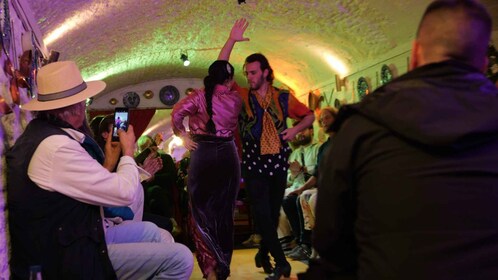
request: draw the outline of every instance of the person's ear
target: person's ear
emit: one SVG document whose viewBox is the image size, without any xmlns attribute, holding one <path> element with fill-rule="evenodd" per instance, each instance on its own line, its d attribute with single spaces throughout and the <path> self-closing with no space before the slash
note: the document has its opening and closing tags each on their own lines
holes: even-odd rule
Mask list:
<svg viewBox="0 0 498 280">
<path fill-rule="evenodd" d="M 412 48 L 410 57 L 409 66 L 409 71 L 410 71 L 416 68 L 420 65 L 420 53 L 421 51 L 419 42 L 416 40 L 414 40 L 412 44 Z"/>
<path fill-rule="evenodd" d="M 263 72 L 263 74 L 265 81 L 266 81 L 269 74 L 269 69 L 265 69 Z"/>
</svg>

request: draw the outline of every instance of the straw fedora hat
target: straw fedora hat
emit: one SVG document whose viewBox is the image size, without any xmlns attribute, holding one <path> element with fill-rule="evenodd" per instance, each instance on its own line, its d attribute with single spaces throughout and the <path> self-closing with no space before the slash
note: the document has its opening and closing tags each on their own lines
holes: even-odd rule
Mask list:
<svg viewBox="0 0 498 280">
<path fill-rule="evenodd" d="M 28 103 L 21 105 L 22 109 L 27 110 L 42 111 L 56 109 L 72 105 L 85 100 L 101 92 L 106 86 L 105 82 L 101 81 L 92 81 L 84 82 L 80 72 L 74 61 L 61 61 L 59 62 L 54 62 L 40 68 L 37 75 L 37 83 L 38 91 L 37 98 L 29 101 Z"/>
</svg>

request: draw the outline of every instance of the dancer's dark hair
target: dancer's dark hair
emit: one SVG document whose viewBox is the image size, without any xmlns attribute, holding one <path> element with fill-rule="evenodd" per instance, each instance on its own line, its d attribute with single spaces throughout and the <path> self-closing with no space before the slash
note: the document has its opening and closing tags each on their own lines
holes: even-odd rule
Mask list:
<svg viewBox="0 0 498 280">
<path fill-rule="evenodd" d="M 209 116 L 209 119 L 206 125 L 207 131 L 214 134 L 216 133 L 216 128 L 214 123 L 212 119 L 213 114 L 212 105 L 212 99 L 214 91 L 216 85 L 222 85 L 228 80 L 233 79 L 234 73 L 234 68 L 228 61 L 224 60 L 217 60 L 211 64 L 208 71 L 208 75 L 204 79 L 205 95 L 207 107 L 207 112 Z"/>
</svg>

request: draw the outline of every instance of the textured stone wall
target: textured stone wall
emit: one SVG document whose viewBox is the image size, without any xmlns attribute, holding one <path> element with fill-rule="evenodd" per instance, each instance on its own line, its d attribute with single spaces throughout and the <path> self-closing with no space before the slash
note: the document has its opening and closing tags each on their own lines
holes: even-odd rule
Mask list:
<svg viewBox="0 0 498 280">
<path fill-rule="evenodd" d="M 9 279 L 10 274 L 8 264 L 9 255 L 7 219 L 8 212 L 6 210 L 6 173 L 5 152 L 9 149 L 22 132 L 26 125 L 31 119 L 31 114 L 20 110 L 19 106 L 13 102 L 10 92 L 10 76 L 4 71 L 4 67 L 7 57 L 4 51 L 0 49 L 0 100 L 3 100 L 10 109 L 11 113 L 0 113 L 0 144 L 0 154 L 1 158 L 0 163 L 0 225 L 0 280 Z M 19 69 L 19 63 L 18 58 L 22 53 L 22 35 L 26 32 L 25 27 L 27 24 L 22 22 L 21 17 L 17 14 L 17 10 L 12 6 L 12 1 L 8 1 L 10 15 L 12 35 L 10 57 L 14 65 L 15 69 Z M 29 100 L 26 89 L 20 88 L 19 91 L 21 104 Z M 3 10 L 0 19 L 2 23 L 0 26 L 4 26 L 4 15 Z M 3 1 L 0 1 L 0 7 L 3 7 Z"/>
</svg>

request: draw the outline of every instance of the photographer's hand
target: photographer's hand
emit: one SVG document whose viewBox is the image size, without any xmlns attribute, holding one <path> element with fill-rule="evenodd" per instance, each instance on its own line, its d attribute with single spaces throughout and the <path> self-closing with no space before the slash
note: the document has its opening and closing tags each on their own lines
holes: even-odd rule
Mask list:
<svg viewBox="0 0 498 280">
<path fill-rule="evenodd" d="M 106 138 L 105 151 L 105 157 L 103 165 L 106 169 L 112 172 L 114 171 L 118 162 L 119 158 L 121 154 L 121 147 L 119 143 L 117 142 L 112 142 L 111 132 L 107 135 L 110 135 Z"/>
<path fill-rule="evenodd" d="M 130 124 L 127 131 L 125 131 L 121 129 L 118 130 L 119 139 L 121 146 L 123 156 L 129 156 L 133 158 L 134 152 L 135 140 L 136 140 L 134 132 L 133 126 Z"/>
</svg>

